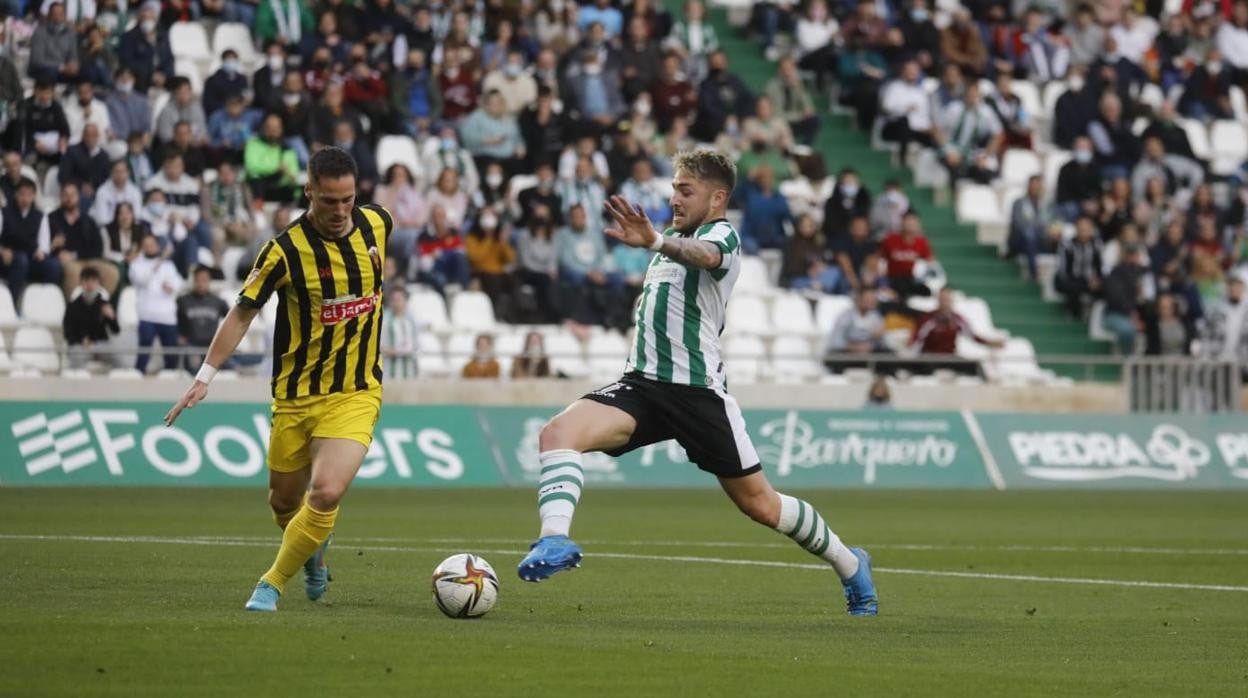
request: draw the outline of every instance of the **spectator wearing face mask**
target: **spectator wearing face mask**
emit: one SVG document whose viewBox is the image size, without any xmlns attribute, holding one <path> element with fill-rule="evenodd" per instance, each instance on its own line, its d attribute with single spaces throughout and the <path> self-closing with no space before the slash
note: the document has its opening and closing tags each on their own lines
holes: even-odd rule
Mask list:
<svg viewBox="0 0 1248 698">
<path fill-rule="evenodd" d="M 174 59 L 167 34 L 159 32 L 157 19 L 160 11 L 160 3 L 156 0 L 148 0 L 141 6 L 138 23 L 123 35 L 118 52 L 119 63 L 132 69 L 135 76 L 135 88 L 137 92 L 145 94 L 151 86 L 164 87 L 166 83 L 175 73 Z"/>
<path fill-rule="evenodd" d="M 849 221 L 856 217 L 869 215 L 871 208 L 871 195 L 861 184 L 858 174 L 853 168 L 845 168 L 840 172 L 836 188 L 825 204 L 823 214 L 823 230 L 825 238 L 831 243 L 844 238 L 848 229 Z"/>
<path fill-rule="evenodd" d="M 894 180 L 884 182 L 884 190 L 875 200 L 871 207 L 868 219 L 872 231 L 878 233 L 899 229 L 901 225 L 901 220 L 905 213 L 911 209 L 910 201 L 898 181 Z"/>
<path fill-rule="evenodd" d="M 1060 168 L 1058 176 L 1055 203 L 1059 212 L 1066 221 L 1074 221 L 1079 214 L 1086 200 L 1095 200 L 1101 191 L 1102 174 L 1100 166 L 1095 160 L 1091 139 L 1085 136 L 1081 136 L 1075 140 L 1072 160 Z"/>
<path fill-rule="evenodd" d="M 167 245 L 163 248 L 155 235 L 147 235 L 141 243 L 142 254 L 130 264 L 128 272 L 130 282 L 135 288 L 139 323 L 138 330 L 139 346 L 147 350 L 159 337 L 162 348 L 170 349 L 178 345 L 177 318 L 177 295 L 183 283 L 183 278 L 169 259 L 173 248 Z M 179 357 L 172 352 L 164 352 L 164 369 L 176 370 Z M 142 373 L 146 372 L 150 354 L 145 351 L 138 355 L 135 367 Z"/>
<path fill-rule="evenodd" d="M 89 360 L 100 361 L 110 368 L 115 365 L 116 354 L 110 351 L 112 337 L 121 331 L 108 293 L 102 289 L 98 271 L 93 265 L 83 268 L 80 278 L 80 283 L 66 309 L 63 321 L 63 332 L 68 351 L 69 368 L 78 369 L 85 367 Z"/>
<path fill-rule="evenodd" d="M 388 168 L 384 179 L 385 183 L 377 188 L 374 195 L 374 202 L 390 211 L 394 222 L 392 231 L 388 241 L 388 260 L 396 257 L 406 261 L 411 254 L 421 230 L 427 224 L 429 215 L 429 205 L 425 195 L 416 184 L 409 169 L 405 165 L 397 163 Z"/>
<path fill-rule="evenodd" d="M 1217 49 L 1209 51 L 1205 61 L 1195 67 L 1184 84 L 1183 93 L 1179 101 L 1179 111 L 1186 116 L 1203 121 L 1213 119 L 1230 119 L 1235 117 L 1230 102 L 1230 88 L 1234 83 L 1234 77 L 1230 71 L 1224 70 L 1221 54 Z"/>
<path fill-rule="evenodd" d="M 512 322 L 511 301 L 515 288 L 515 278 L 513 272 L 516 257 L 514 249 L 508 240 L 508 231 L 501 223 L 497 215 L 487 208 L 479 217 L 476 225 L 465 239 L 464 246 L 472 277 L 491 300 L 496 318 L 504 322 Z"/>
<path fill-rule="evenodd" d="M 426 144 L 422 165 L 427 177 L 432 177 L 449 168 L 458 178 L 460 188 L 469 196 L 475 195 L 480 186 L 480 175 L 471 153 L 460 145 L 454 126 L 443 126 L 438 133 L 438 137 Z"/>
<path fill-rule="evenodd" d="M 462 369 L 461 374 L 463 378 L 490 378 L 497 379 L 500 374 L 501 367 L 494 353 L 494 341 L 491 335 L 482 334 L 477 336 L 474 346 L 474 353 Z"/>
<path fill-rule="evenodd" d="M 236 51 L 232 49 L 227 49 L 221 53 L 221 67 L 206 80 L 203 87 L 202 102 L 203 111 L 207 114 L 212 114 L 223 107 L 227 99 L 233 96 L 241 96 L 248 87 L 248 81 L 242 70 L 241 63 Z"/>
<path fill-rule="evenodd" d="M 142 133 L 150 129 L 152 119 L 149 102 L 144 94 L 135 93 L 135 75 L 132 69 L 123 64 L 115 73 L 114 89 L 104 99 L 114 137 L 123 141 L 132 133 L 138 132 Z"/>
<path fill-rule="evenodd" d="M 505 112 L 512 117 L 518 117 L 525 107 L 536 100 L 538 87 L 535 79 L 525 71 L 525 57 L 522 50 L 512 49 L 507 52 L 506 61 L 501 67 L 488 73 L 483 82 L 482 89 L 486 95 L 496 91 L 503 99 Z"/>
<path fill-rule="evenodd" d="M 560 226 L 563 222 L 562 207 L 562 198 L 556 188 L 555 172 L 553 166 L 548 162 L 544 162 L 538 165 L 535 173 L 538 179 L 537 185 L 520 191 L 518 198 L 521 212 L 518 224 L 521 228 L 527 228 L 534 224 L 534 215 L 539 207 L 544 207 L 546 211 L 553 213 L 553 223 Z"/>
<path fill-rule="evenodd" d="M 552 376 L 549 358 L 545 352 L 543 336 L 539 332 L 533 331 L 526 334 L 523 351 L 512 359 L 511 378 L 546 378 Z"/>
</svg>

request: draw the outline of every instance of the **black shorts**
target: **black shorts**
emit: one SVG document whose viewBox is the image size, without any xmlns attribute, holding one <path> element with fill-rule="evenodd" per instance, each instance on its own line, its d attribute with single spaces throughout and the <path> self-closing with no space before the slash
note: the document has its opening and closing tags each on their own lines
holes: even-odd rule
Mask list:
<svg viewBox="0 0 1248 698">
<path fill-rule="evenodd" d="M 747 432 L 740 408 L 734 398 L 724 392 L 701 387 L 688 386 L 654 381 L 635 373 L 628 373 L 616 382 L 587 394 L 582 398 L 623 410 L 635 419 L 636 425 L 628 443 L 622 447 L 604 452 L 612 456 L 618 456 L 649 444 L 674 439 L 685 449 L 690 459 L 700 469 L 720 477 L 733 478 L 752 474 L 761 470 L 760 460 Z"/>
</svg>

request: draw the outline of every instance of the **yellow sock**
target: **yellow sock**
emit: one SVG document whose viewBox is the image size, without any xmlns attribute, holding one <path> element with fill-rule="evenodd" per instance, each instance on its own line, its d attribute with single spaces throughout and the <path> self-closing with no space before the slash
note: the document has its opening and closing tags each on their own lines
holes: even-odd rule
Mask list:
<svg viewBox="0 0 1248 698">
<path fill-rule="evenodd" d="M 284 531 L 282 543 L 272 567 L 261 578 L 282 592 L 286 582 L 296 573 L 331 533 L 338 513 L 337 507 L 328 512 L 320 512 L 305 503 L 289 522 Z"/>
<path fill-rule="evenodd" d="M 274 520 L 280 528 L 284 530 L 297 513 L 302 506 L 306 504 L 307 500 L 307 494 L 305 493 L 300 505 L 294 509 L 287 512 L 280 512 L 272 510 Z"/>
</svg>

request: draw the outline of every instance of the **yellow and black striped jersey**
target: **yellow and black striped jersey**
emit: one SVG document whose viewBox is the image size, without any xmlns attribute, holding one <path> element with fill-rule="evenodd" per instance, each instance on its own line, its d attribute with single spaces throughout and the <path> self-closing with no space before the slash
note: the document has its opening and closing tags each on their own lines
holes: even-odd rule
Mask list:
<svg viewBox="0 0 1248 698">
<path fill-rule="evenodd" d="M 381 387 L 382 377 L 380 346 L 384 253 L 393 222 L 389 213 L 381 206 L 369 205 L 353 209 L 353 229 L 349 234 L 332 240 L 317 232 L 305 214 L 263 246 L 237 300 L 239 304 L 261 309 L 273 293 L 278 293 L 277 318 L 273 341 L 272 395 L 279 400 Z"/>
</svg>

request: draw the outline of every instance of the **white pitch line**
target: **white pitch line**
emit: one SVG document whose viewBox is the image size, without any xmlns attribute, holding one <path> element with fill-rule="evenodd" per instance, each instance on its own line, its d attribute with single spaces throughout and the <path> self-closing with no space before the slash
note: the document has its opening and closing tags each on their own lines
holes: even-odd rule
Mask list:
<svg viewBox="0 0 1248 698">
<path fill-rule="evenodd" d="M 1086 585 L 1114 586 L 1129 588 L 1156 588 L 1204 591 L 1248 592 L 1248 586 L 1067 577 L 1051 577 L 1031 575 L 876 567 L 874 571 L 890 574 L 920 576 Z M 60 542 L 79 542 L 254 547 L 273 547 L 275 540 L 183 537 L 0 534 L 0 540 Z M 712 564 L 826 571 L 831 569 L 826 564 L 734 559 L 692 556 L 670 556 L 621 553 L 593 552 L 592 557 L 600 558 Z M 400 546 L 354 545 L 343 539 L 342 544 L 352 549 L 374 552 L 445 552 L 458 550 L 455 548 L 433 548 Z M 512 549 L 476 549 L 480 554 L 520 555 L 524 551 Z"/>
</svg>

